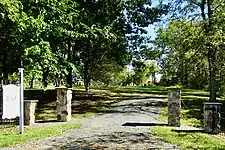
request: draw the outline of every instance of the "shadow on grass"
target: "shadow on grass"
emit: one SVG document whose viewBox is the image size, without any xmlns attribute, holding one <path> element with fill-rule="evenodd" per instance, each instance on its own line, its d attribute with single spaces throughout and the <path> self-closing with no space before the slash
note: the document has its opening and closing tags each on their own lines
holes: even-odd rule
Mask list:
<svg viewBox="0 0 225 150">
<path fill-rule="evenodd" d="M 109 108 L 110 110 L 110 105 L 117 102 L 119 100 L 115 100 L 111 99 L 107 96 L 92 95 L 88 95 L 85 93 L 86 92 L 81 90 L 75 91 L 74 89 L 73 93 L 72 108 L 72 116 L 76 116 L 76 114 L 81 114 L 82 116 L 86 116 L 83 114 L 90 113 L 99 113 L 107 111 Z M 54 97 L 53 97 L 46 99 L 40 99 L 37 105 L 36 114 L 36 122 L 52 122 L 56 121 L 57 117 L 56 104 L 56 94 L 54 99 Z"/>
<path fill-rule="evenodd" d="M 113 89 L 115 90 L 110 90 L 117 93 L 134 93 L 149 94 L 164 95 L 168 95 L 168 92 L 166 91 L 157 91 L 143 90 L 133 90 L 127 89 L 129 90 L 123 89 Z"/>
<path fill-rule="evenodd" d="M 122 104 L 124 103 L 114 106 L 112 106 L 112 108 L 119 107 L 139 107 L 137 106 L 142 107 L 142 106 L 147 107 L 165 107 L 167 106 L 167 102 L 163 101 L 151 100 L 144 102 L 143 101 L 137 102 L 133 104 L 134 103 L 126 104 Z M 133 99 L 128 99 L 131 100 Z M 134 100 L 136 100 L 135 98 Z"/>
<path fill-rule="evenodd" d="M 55 120 L 38 120 L 40 121 L 36 121 L 36 123 L 50 123 L 59 122 L 61 121 Z"/>
<path fill-rule="evenodd" d="M 130 126 L 134 127 L 139 126 L 168 126 L 168 124 L 166 123 L 143 123 L 137 122 L 139 123 L 132 122 L 128 122 L 126 123 L 125 123 L 121 126 Z"/>
<path fill-rule="evenodd" d="M 142 103 L 141 101 L 134 107 L 143 107 L 141 106 L 147 107 L 151 106 L 158 107 L 164 107 L 168 104 L 166 102 L 158 101 L 156 100 L 166 98 L 166 96 L 160 95 L 143 96 L 141 95 L 137 96 L 136 94 L 134 95 L 124 94 L 126 95 L 121 95 L 119 94 L 110 96 L 110 94 L 104 93 L 104 96 L 99 95 L 95 95 L 95 93 L 89 95 L 88 96 L 84 90 L 73 90 L 72 111 L 72 116 L 80 115 L 85 116 L 84 114 L 89 113 L 127 113 L 130 111 L 114 111 L 109 109 L 113 109 L 116 107 L 126 107 L 127 105 L 128 104 L 123 105 L 115 106 L 112 105 L 114 104 L 121 100 L 128 100 L 149 99 L 155 99 L 153 100 L 152 100 L 147 103 Z M 37 106 L 36 117 L 39 122 L 49 122 L 49 120 L 56 120 L 57 117 L 56 112 L 56 98 L 48 98 L 50 99 L 41 100 L 39 101 Z M 158 113 L 154 111 L 150 113 L 155 113 L 159 114 Z M 142 111 L 141 108 L 140 110 L 136 110 L 138 111 Z M 150 110 L 146 110 L 147 113 Z"/>
<path fill-rule="evenodd" d="M 128 100 L 141 99 L 164 99 L 168 97 L 164 96 L 157 96 L 151 95 L 153 96 L 127 96 L 119 97 L 120 100 Z"/>
</svg>

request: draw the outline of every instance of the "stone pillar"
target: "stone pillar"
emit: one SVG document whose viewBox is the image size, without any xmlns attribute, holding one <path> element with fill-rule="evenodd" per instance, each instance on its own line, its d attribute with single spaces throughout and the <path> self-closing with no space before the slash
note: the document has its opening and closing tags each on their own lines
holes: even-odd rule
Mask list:
<svg viewBox="0 0 225 150">
<path fill-rule="evenodd" d="M 31 125 L 35 123 L 35 111 L 38 100 L 24 100 L 24 124 L 27 125 Z"/>
<path fill-rule="evenodd" d="M 177 88 L 172 88 L 174 89 L 169 89 L 168 94 L 168 125 L 170 126 L 174 126 L 179 127 L 180 125 L 180 118 L 181 102 L 181 89 Z"/>
<path fill-rule="evenodd" d="M 204 105 L 204 110 L 203 108 L 204 114 L 204 130 L 207 134 L 208 133 L 214 134 L 218 132 L 220 128 L 220 122 L 221 118 L 220 113 L 222 103 L 212 102 L 207 102 L 203 103 Z"/>
<path fill-rule="evenodd" d="M 68 89 L 64 87 L 60 87 L 56 88 L 57 90 L 57 104 L 56 102 L 57 106 L 57 120 L 60 121 L 66 122 L 71 120 L 71 107 L 72 93 L 72 89 Z"/>
</svg>

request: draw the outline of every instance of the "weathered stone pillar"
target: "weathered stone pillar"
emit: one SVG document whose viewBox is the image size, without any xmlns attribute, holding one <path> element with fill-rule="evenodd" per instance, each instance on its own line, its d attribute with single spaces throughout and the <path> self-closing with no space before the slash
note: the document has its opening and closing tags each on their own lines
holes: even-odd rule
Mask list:
<svg viewBox="0 0 225 150">
<path fill-rule="evenodd" d="M 38 100 L 24 100 L 24 124 L 27 125 L 31 125 L 35 123 L 35 111 Z"/>
<path fill-rule="evenodd" d="M 68 89 L 64 87 L 60 87 L 56 88 L 57 90 L 57 104 L 56 102 L 57 106 L 57 120 L 60 121 L 66 122 L 71 120 L 71 107 L 72 93 L 72 89 Z"/>
<path fill-rule="evenodd" d="M 181 102 L 181 89 L 177 88 L 172 88 L 174 89 L 169 89 L 168 94 L 168 125 L 171 126 L 175 126 L 179 127 L 180 125 L 180 118 Z"/>
<path fill-rule="evenodd" d="M 220 122 L 221 118 L 220 113 L 222 103 L 212 102 L 207 102 L 203 103 L 204 105 L 204 110 L 203 108 L 204 114 L 204 130 L 206 133 L 210 133 L 214 134 L 218 132 L 220 128 Z"/>
</svg>

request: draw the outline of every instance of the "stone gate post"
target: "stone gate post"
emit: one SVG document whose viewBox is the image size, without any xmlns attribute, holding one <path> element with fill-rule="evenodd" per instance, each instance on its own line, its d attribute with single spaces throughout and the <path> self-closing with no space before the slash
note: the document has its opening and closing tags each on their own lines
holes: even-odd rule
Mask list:
<svg viewBox="0 0 225 150">
<path fill-rule="evenodd" d="M 24 123 L 25 125 L 29 125 L 29 126 L 33 124 L 34 124 L 36 119 L 35 118 L 35 111 L 38 100 L 24 100 Z"/>
<path fill-rule="evenodd" d="M 168 125 L 171 126 L 175 126 L 179 127 L 180 125 L 180 118 L 181 102 L 181 89 L 179 88 L 172 88 L 174 89 L 169 89 L 168 94 Z"/>
<path fill-rule="evenodd" d="M 220 126 L 220 121 L 221 119 L 220 112 L 222 104 L 223 103 L 211 102 L 205 102 L 204 104 L 203 102 L 204 108 L 203 107 L 204 115 L 204 131 L 207 133 L 215 134 L 218 130 L 219 132 Z"/>
<path fill-rule="evenodd" d="M 66 122 L 71 120 L 71 107 L 72 93 L 72 89 L 69 89 L 65 87 L 59 87 L 55 88 L 57 89 L 57 103 L 56 101 L 57 109 L 57 120 L 60 121 Z"/>
</svg>

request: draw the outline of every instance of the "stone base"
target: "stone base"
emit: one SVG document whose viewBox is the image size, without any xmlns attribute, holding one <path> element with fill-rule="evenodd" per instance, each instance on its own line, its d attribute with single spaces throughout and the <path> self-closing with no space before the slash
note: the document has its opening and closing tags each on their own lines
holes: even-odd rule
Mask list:
<svg viewBox="0 0 225 150">
<path fill-rule="evenodd" d="M 216 134 L 220 129 L 220 119 L 221 121 L 220 111 L 222 103 L 208 102 L 202 104 L 204 104 L 204 131 L 207 133 Z"/>
<path fill-rule="evenodd" d="M 178 88 L 173 88 L 175 89 L 170 89 L 168 95 L 169 95 L 168 98 L 168 124 L 169 126 L 173 126 L 180 127 L 180 118 L 181 102 L 181 90 Z"/>
<path fill-rule="evenodd" d="M 71 120 L 71 105 L 72 95 L 72 91 L 71 89 L 63 88 L 57 88 L 57 120 L 60 121 L 67 122 Z"/>
<path fill-rule="evenodd" d="M 35 123 L 35 111 L 38 100 L 24 100 L 24 125 L 31 125 Z"/>
<path fill-rule="evenodd" d="M 180 127 L 180 111 L 181 107 L 179 103 L 170 103 L 168 106 L 168 124 L 169 126 L 173 126 Z"/>
</svg>

